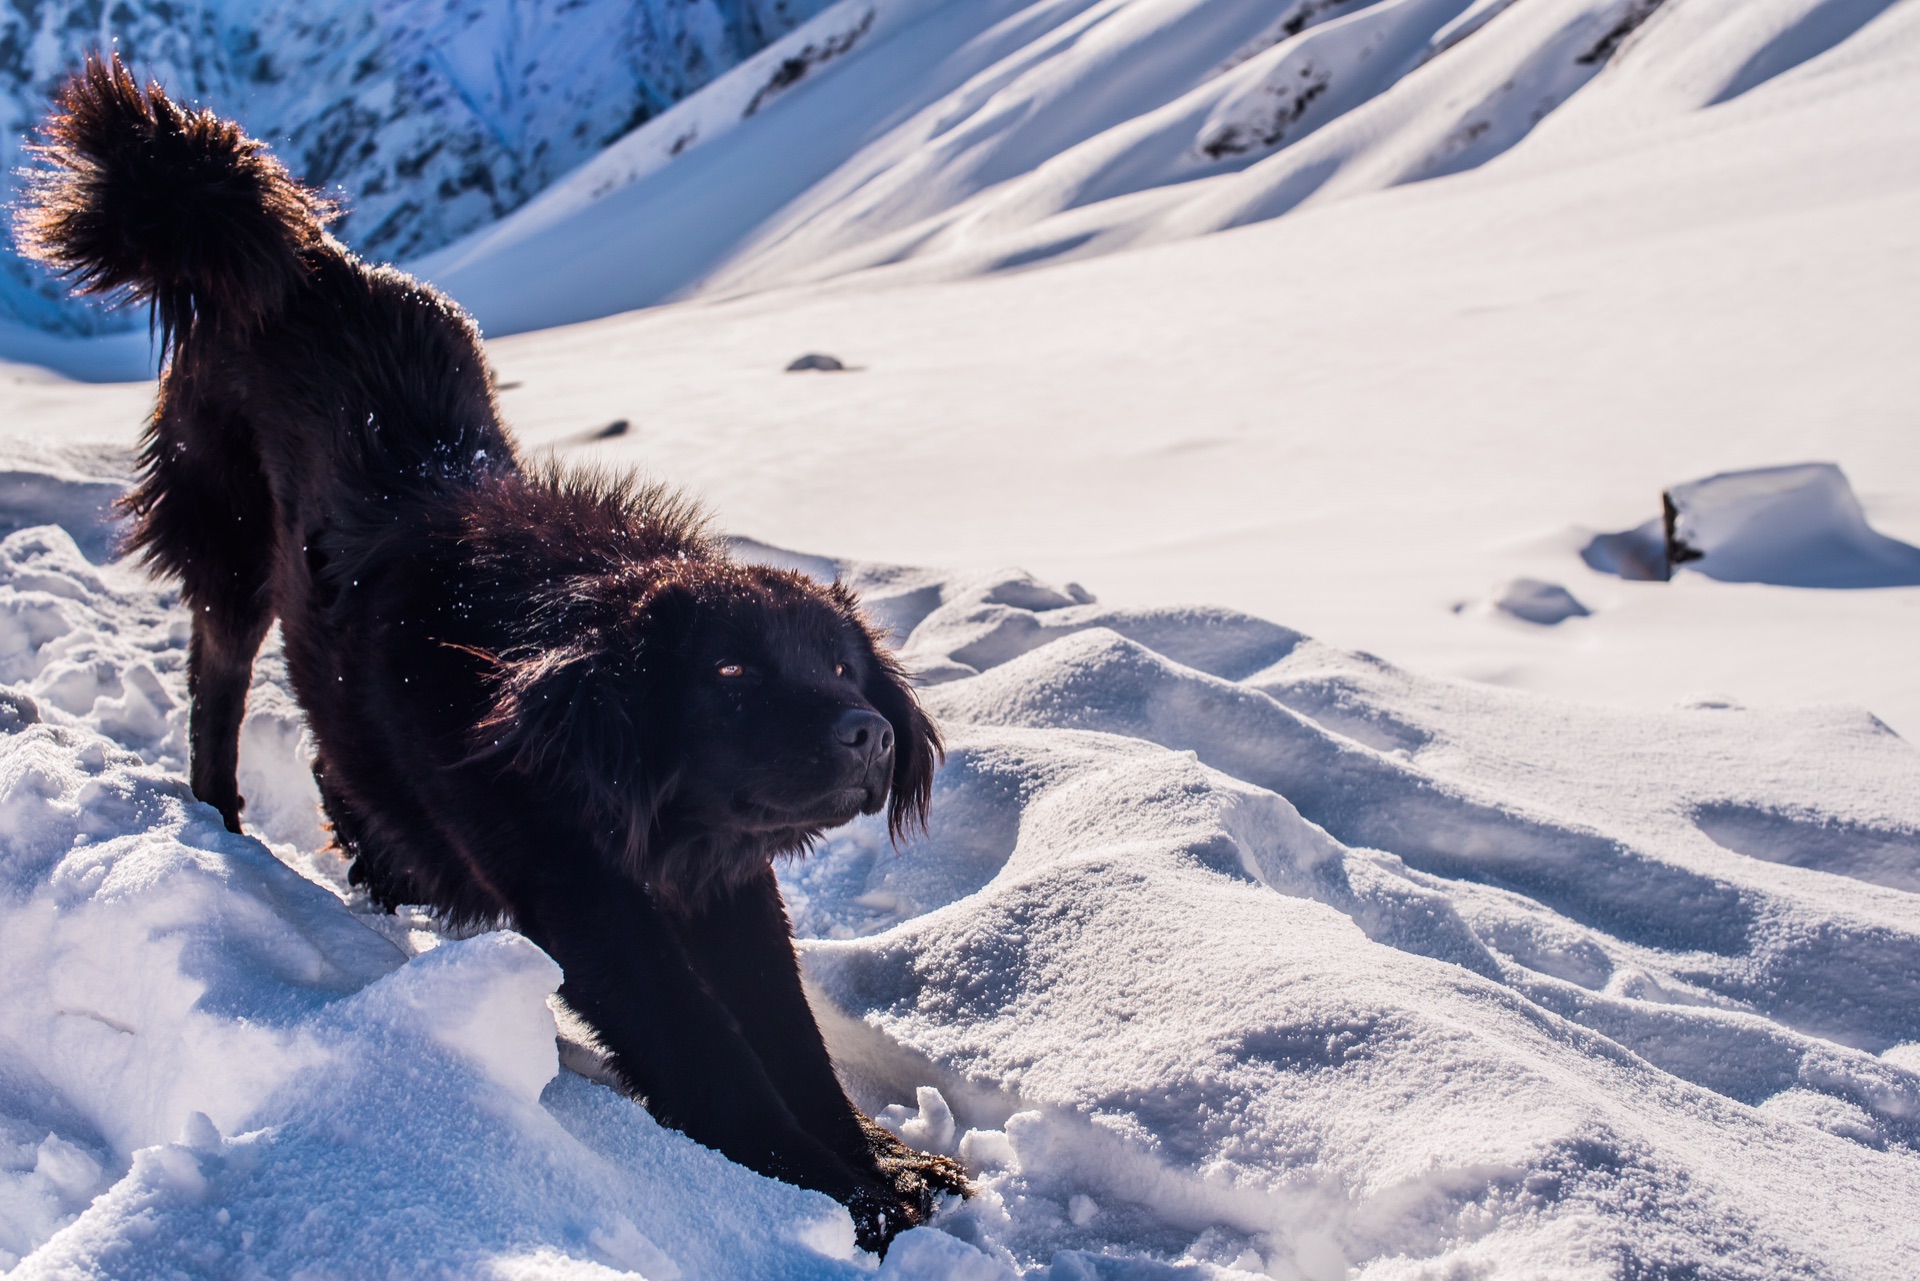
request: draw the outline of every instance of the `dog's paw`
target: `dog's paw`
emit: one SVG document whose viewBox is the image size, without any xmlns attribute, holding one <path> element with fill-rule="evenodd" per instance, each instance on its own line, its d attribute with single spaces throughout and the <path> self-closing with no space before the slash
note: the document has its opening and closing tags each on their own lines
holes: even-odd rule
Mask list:
<svg viewBox="0 0 1920 1281">
<path fill-rule="evenodd" d="M 241 813 L 245 805 L 245 800 L 235 788 L 209 787 L 194 788 L 195 798 L 215 808 L 220 814 L 227 830 L 237 834 L 242 832 Z"/>
<path fill-rule="evenodd" d="M 896 1216 L 900 1222 L 897 1231 L 929 1221 L 937 1211 L 941 1198 L 947 1196 L 970 1197 L 974 1191 L 961 1164 L 952 1158 L 915 1149 L 869 1119 L 866 1123 L 870 1156 L 876 1169 L 891 1191 Z"/>
<path fill-rule="evenodd" d="M 900 1195 L 922 1209 L 924 1214 L 930 1216 L 940 1195 L 970 1197 L 974 1190 L 963 1167 L 953 1158 L 903 1147 L 900 1154 L 879 1160 L 881 1171 L 890 1178 Z"/>
<path fill-rule="evenodd" d="M 899 1233 L 932 1220 L 943 1196 L 969 1197 L 974 1191 L 961 1165 L 951 1158 L 914 1149 L 873 1121 L 863 1118 L 869 1155 L 881 1185 L 861 1188 L 849 1206 L 862 1248 L 884 1256 L 887 1244 Z"/>
<path fill-rule="evenodd" d="M 926 1221 L 926 1216 L 900 1200 L 889 1188 L 863 1187 L 857 1190 L 848 1204 L 848 1209 L 854 1223 L 856 1242 L 861 1249 L 884 1258 L 891 1241 L 900 1233 Z"/>
</svg>

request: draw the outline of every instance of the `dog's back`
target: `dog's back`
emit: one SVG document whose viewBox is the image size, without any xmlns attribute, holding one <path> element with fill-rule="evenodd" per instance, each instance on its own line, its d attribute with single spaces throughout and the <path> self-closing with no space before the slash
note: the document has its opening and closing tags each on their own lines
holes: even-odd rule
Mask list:
<svg viewBox="0 0 1920 1281">
<path fill-rule="evenodd" d="M 364 266 L 324 231 L 332 204 L 297 182 L 263 147 L 228 120 L 175 105 L 156 85 L 142 89 L 122 64 L 94 59 L 67 85 L 38 152 L 45 163 L 31 182 L 16 232 L 26 253 L 63 272 L 85 291 L 147 302 L 169 358 L 157 420 L 163 435 L 205 436 L 204 449 L 253 454 L 288 527 L 313 522 L 318 508 L 419 484 L 437 485 L 511 464 L 511 445 L 498 423 L 478 334 L 463 311 L 399 271 Z M 146 481 L 128 502 L 137 520 L 132 542 L 168 571 L 182 570 L 168 539 L 151 456 Z M 307 483 L 324 476 L 338 484 L 333 494 L 306 493 Z"/>
</svg>

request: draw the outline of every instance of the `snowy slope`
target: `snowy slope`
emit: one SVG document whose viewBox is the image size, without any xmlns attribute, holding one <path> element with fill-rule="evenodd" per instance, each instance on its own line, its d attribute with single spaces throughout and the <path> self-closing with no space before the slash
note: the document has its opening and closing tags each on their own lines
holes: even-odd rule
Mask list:
<svg viewBox="0 0 1920 1281">
<path fill-rule="evenodd" d="M 1423 679 L 1229 610 L 1112 609 L 1017 574 L 959 574 L 817 561 L 746 544 L 741 553 L 846 576 L 902 639 L 952 740 L 928 839 L 894 855 L 877 823 L 856 825 L 784 875 L 818 1003 L 856 1094 L 918 1142 L 961 1155 L 984 1190 L 897 1249 L 882 1276 L 1439 1276 L 1900 1276 L 1920 1243 L 1920 754 L 1864 714 L 1702 708 L 1647 718 Z M 300 728 L 276 660 L 263 662 L 243 740 L 243 786 L 272 849 L 229 835 L 181 784 L 183 619 L 170 596 L 117 567 L 88 564 L 63 528 L 40 526 L 0 543 L 0 670 L 8 726 L 0 739 L 0 965 L 46 978 L 0 991 L 0 1245 L 19 1276 L 282 1275 L 305 1263 L 505 1276 L 840 1276 L 864 1270 L 837 1206 L 730 1166 L 555 1063 L 551 963 L 511 934 L 442 942 L 420 920 L 369 915 L 319 841 Z M 68 522 L 91 538 L 91 493 L 75 487 Z"/>
<path fill-rule="evenodd" d="M 421 270 L 468 302 L 490 333 L 510 332 L 599 316 L 686 295 L 725 296 L 881 267 L 914 279 L 974 274 L 1190 236 L 1279 216 L 1297 208 L 1472 169 L 1502 155 L 1542 123 L 1561 125 L 1545 152 L 1568 156 L 1616 146 L 1620 137 L 1736 100 L 1839 44 L 1890 7 L 1888 0 L 1539 0 L 1520 5 L 1494 0 L 1049 0 L 952 5 L 926 0 L 844 0 L 803 29 L 626 138 L 514 215 L 421 262 Z"/>
<path fill-rule="evenodd" d="M 1906 586 L 1842 592 L 1717 581 L 1687 568 L 1671 584 L 1622 581 L 1580 560 L 1593 537 L 1659 519 L 1661 490 L 1725 472 L 1778 465 L 1837 463 L 1879 534 L 1920 546 L 1920 124 L 1920 4 L 1893 6 L 1830 50 L 1710 110 L 1667 112 L 1652 93 L 1653 72 L 1687 52 L 1668 47 L 1637 90 L 1629 74 L 1686 10 L 1676 9 L 1501 162 L 1452 177 L 1324 202 L 1264 223 L 1036 270 L 954 281 L 914 281 L 903 267 L 719 302 L 701 300 L 495 342 L 508 413 L 530 439 L 585 456 L 653 469 L 706 493 L 732 529 L 768 542 L 913 563 L 1021 566 L 1131 604 L 1215 601 L 1423 670 L 1652 710 L 1702 696 L 1757 705 L 1832 701 L 1864 707 L 1910 738 L 1920 736 L 1920 669 L 1910 659 L 1920 592 Z M 1591 612 L 1551 628 L 1489 607 L 1518 578 L 1560 585 Z M 785 375 L 785 364 L 809 350 L 837 354 L 857 373 Z M 634 425 L 619 439 L 582 441 L 615 418 Z M 1631 104 L 1635 129 L 1617 128 L 1610 97 Z"/>
<path fill-rule="evenodd" d="M 337 229 L 349 242 L 380 258 L 422 253 L 506 214 L 610 142 L 814 14 L 825 0 L 647 0 L 435 0 L 176 4 L 168 0 L 136 0 L 107 7 L 84 0 L 8 0 L 0 6 L 0 201 L 6 200 L 23 142 L 45 111 L 51 93 L 88 51 L 110 46 L 175 92 L 240 118 L 305 180 L 344 194 L 349 211 Z M 58 302 L 57 292 L 10 255 L 0 258 L 0 318 L 81 333 L 114 321 Z"/>
</svg>

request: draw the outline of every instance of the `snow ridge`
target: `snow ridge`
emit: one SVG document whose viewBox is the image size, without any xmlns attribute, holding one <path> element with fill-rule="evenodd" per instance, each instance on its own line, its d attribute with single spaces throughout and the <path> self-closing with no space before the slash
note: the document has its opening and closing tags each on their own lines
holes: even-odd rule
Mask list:
<svg viewBox="0 0 1920 1281">
<path fill-rule="evenodd" d="M 1305 206 L 1461 173 L 1507 155 L 1578 98 L 1595 100 L 1552 146 L 1567 154 L 1750 94 L 1843 43 L 1888 7 L 1877 0 L 1699 0 L 1680 8 L 1649 0 L 1292 0 L 1277 8 L 1224 0 L 998 0 L 967 6 L 916 0 L 844 0 L 793 37 L 773 68 L 798 68 L 801 48 L 834 53 L 793 86 L 764 60 L 738 67 L 674 111 L 643 126 L 513 215 L 418 265 L 472 308 L 492 334 L 545 327 L 688 297 L 729 297 L 876 271 L 889 280 L 966 276 L 1112 252 L 1273 219 Z"/>
</svg>

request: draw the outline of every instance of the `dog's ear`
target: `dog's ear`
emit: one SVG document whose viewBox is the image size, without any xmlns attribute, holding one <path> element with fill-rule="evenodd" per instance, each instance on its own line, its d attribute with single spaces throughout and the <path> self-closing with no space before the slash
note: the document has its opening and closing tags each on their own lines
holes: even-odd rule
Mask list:
<svg viewBox="0 0 1920 1281">
<path fill-rule="evenodd" d="M 584 626 L 570 644 L 529 645 L 522 653 L 494 660 L 491 707 L 475 728 L 474 757 L 494 760 L 506 769 L 540 778 L 581 798 L 590 823 L 607 830 L 636 862 L 644 856 L 648 833 L 673 781 L 673 762 L 657 759 L 656 745 L 674 738 L 652 723 L 665 711 L 660 705 L 662 685 L 671 683 L 672 635 L 683 593 L 669 587 L 630 604 L 627 625 Z M 644 648 L 625 639 L 637 632 L 650 638 Z M 632 626 L 644 614 L 652 627 Z"/>
<path fill-rule="evenodd" d="M 915 830 L 925 831 L 934 773 L 944 757 L 944 747 L 937 728 L 921 706 L 906 672 L 869 629 L 864 627 L 871 656 L 861 694 L 891 724 L 896 739 L 888 812 L 889 834 L 896 843 Z"/>
<path fill-rule="evenodd" d="M 632 780 L 642 746 L 637 709 L 610 663 L 590 644 L 577 644 L 498 661 L 494 671 L 492 707 L 476 728 L 476 755 L 493 758 L 510 769 L 533 775 L 561 776 L 595 790 L 615 789 Z"/>
</svg>

